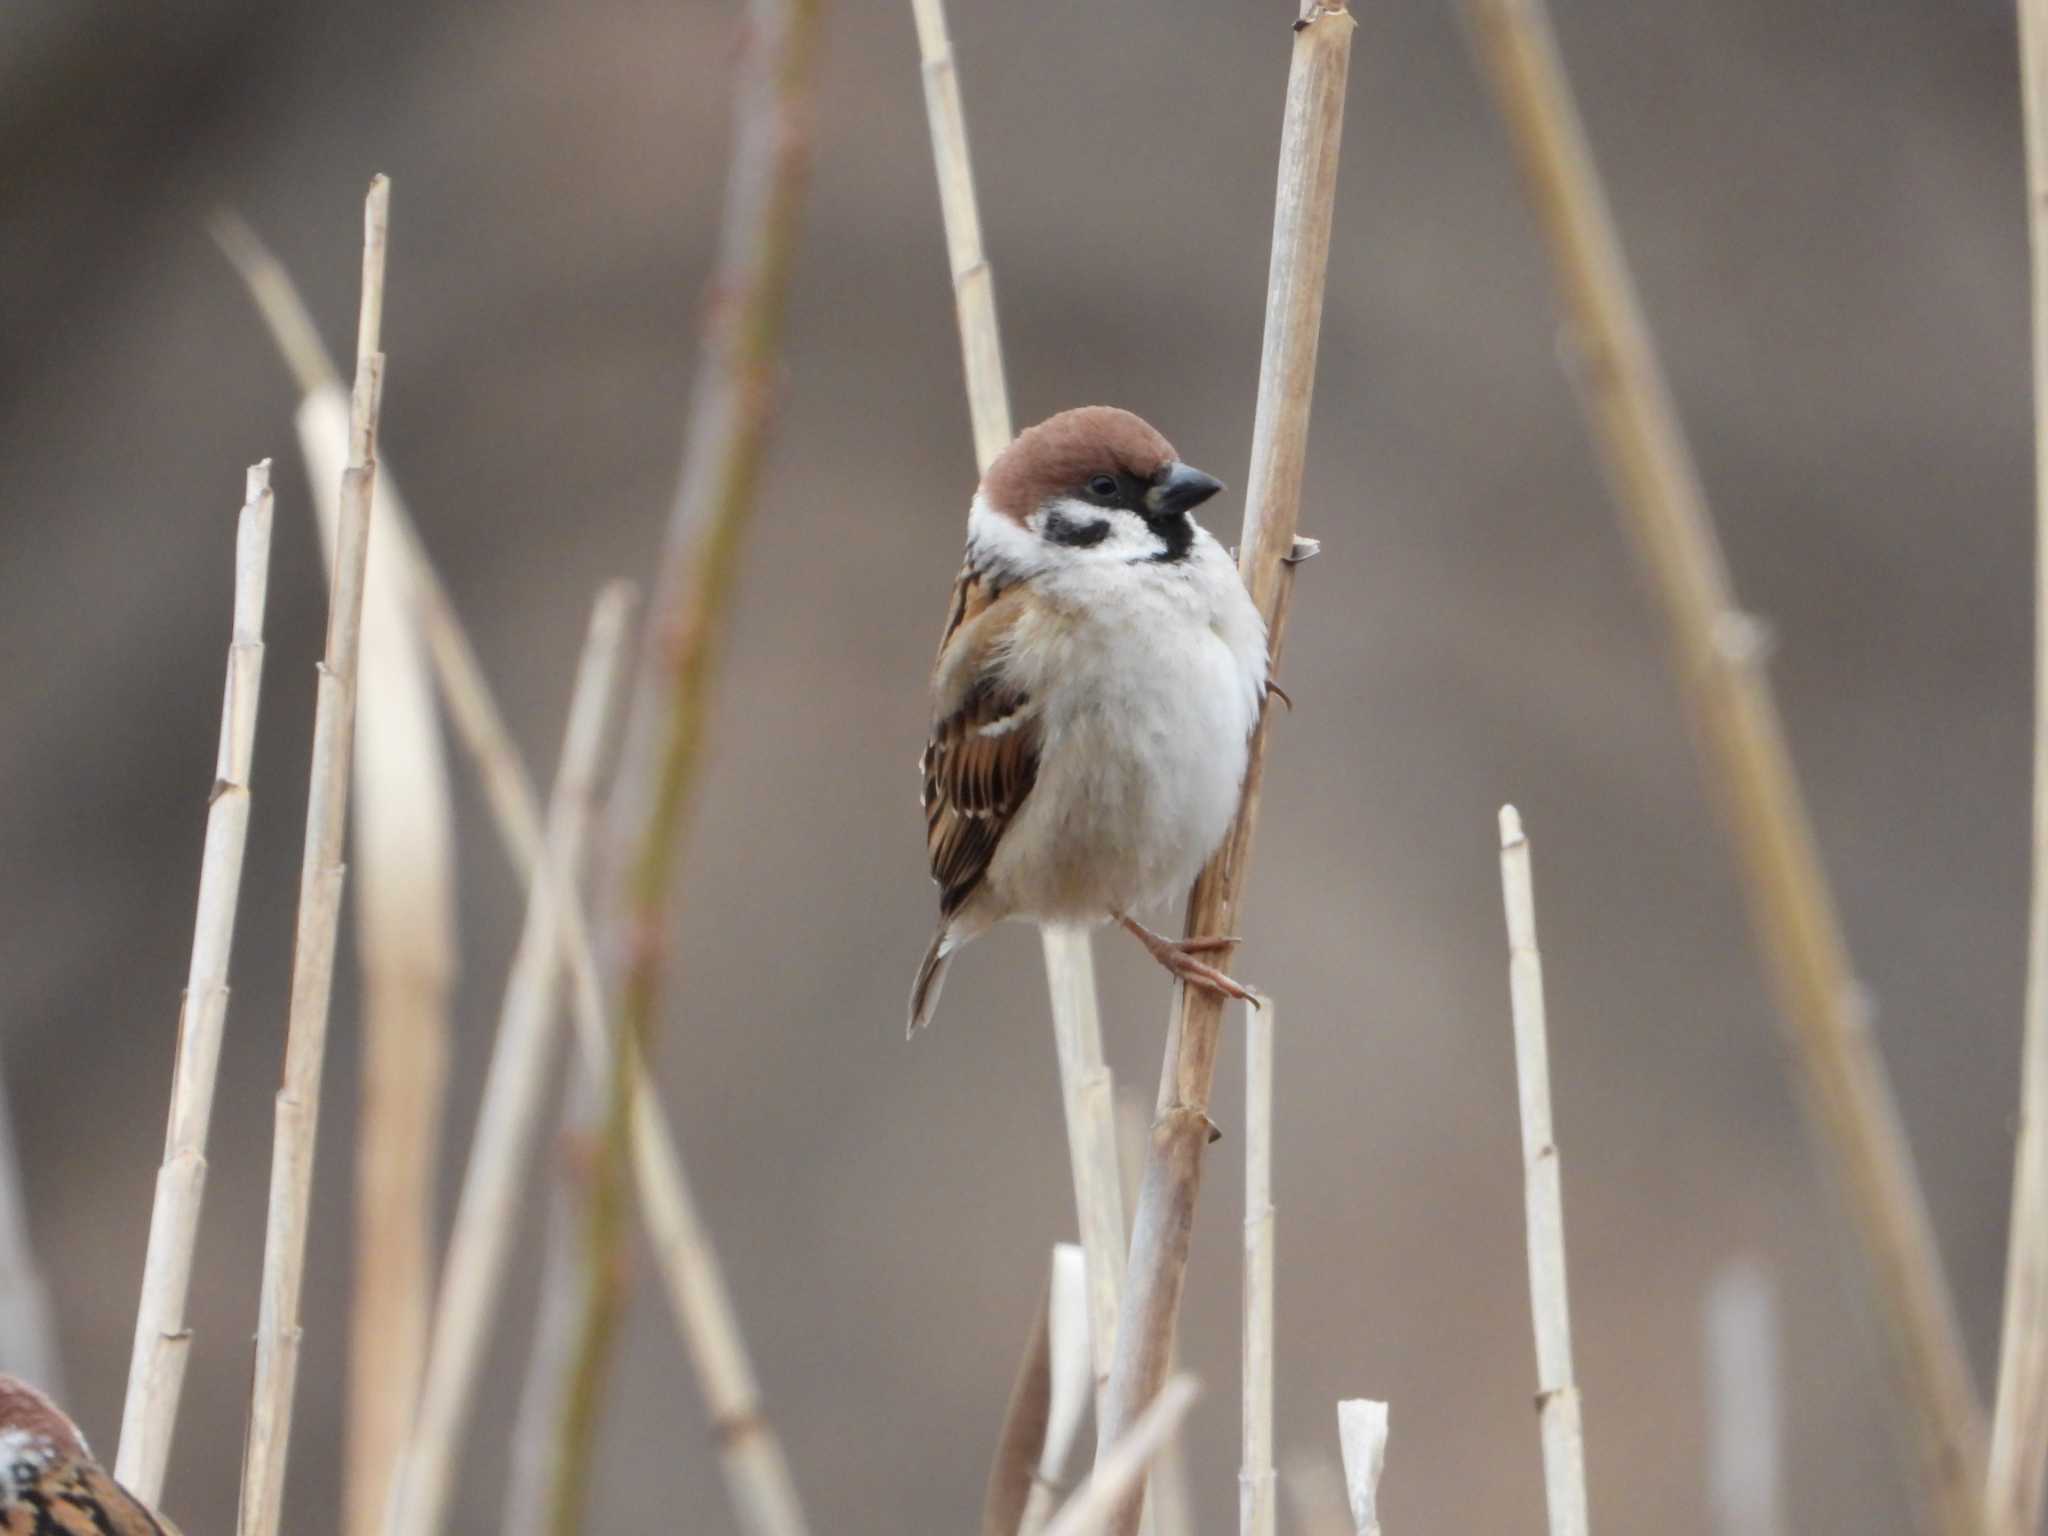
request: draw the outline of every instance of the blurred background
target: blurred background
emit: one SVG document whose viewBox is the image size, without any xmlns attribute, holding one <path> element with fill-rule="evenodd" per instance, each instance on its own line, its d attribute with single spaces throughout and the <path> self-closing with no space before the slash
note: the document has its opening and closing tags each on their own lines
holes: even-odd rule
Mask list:
<svg viewBox="0 0 2048 1536">
<path fill-rule="evenodd" d="M 669 506 L 725 157 L 737 4 L 260 4 L 15 0 L 0 24 L 0 1050 L 77 1417 L 112 1454 L 166 1100 L 214 747 L 242 466 L 274 454 L 280 494 L 255 814 L 170 1513 L 195 1534 L 232 1527 L 324 599 L 287 375 L 202 220 L 230 204 L 275 243 L 339 351 L 352 345 L 364 180 L 394 178 L 384 449 L 537 765 L 550 764 L 591 595 L 608 576 L 645 573 Z M 1878 1342 L 1806 1145 L 1736 892 L 1645 603 L 1561 372 L 1546 268 L 1451 6 L 1361 7 L 1303 528 L 1325 544 L 1300 579 L 1240 967 L 1284 1002 L 1277 1078 L 1281 1448 L 1330 1450 L 1336 1397 L 1390 1399 L 1394 1437 L 1381 1505 L 1390 1530 L 1537 1530 L 1542 1502 L 1493 815 L 1514 798 L 1534 838 L 1594 1517 L 1615 1528 L 1705 1533 L 1701 1296 L 1724 1263 L 1761 1260 L 1783 1298 L 1791 1516 L 1803 1530 L 1909 1530 Z M 875 1532 L 969 1527 L 1049 1244 L 1074 1226 L 1037 943 L 1005 930 L 956 964 L 937 1029 L 906 1047 L 902 1003 L 932 915 L 914 783 L 928 666 L 975 476 L 908 8 L 832 8 L 780 426 L 751 545 L 678 917 L 660 1075 L 817 1530 Z M 2004 3 L 1559 5 L 1561 38 L 1746 602 L 1775 627 L 1775 677 L 1983 1381 L 1995 1349 L 2018 1057 L 2027 824 L 2030 446 L 2022 176 L 2013 18 Z M 1019 422 L 1092 400 L 1139 409 L 1194 461 L 1241 485 L 1249 440 L 1289 6 L 956 2 L 953 16 Z M 589 1528 L 733 1530 L 693 1382 L 644 1264 Z M 348 924 L 322 1135 L 289 1525 L 312 1536 L 337 1528 L 357 1051 Z M 1183 1353 L 1211 1387 L 1187 1441 L 1205 1532 L 1235 1520 L 1239 1139 L 1218 1146 L 1195 1240 Z M 522 901 L 470 780 L 460 779 L 463 978 L 444 1191 L 451 1197 Z M 533 1286 L 521 1275 L 500 1330 L 455 1526 L 494 1531 Z M 1143 1095 L 1155 1083 L 1167 990 L 1134 944 L 1098 941 L 1112 1066 Z M 1226 1129 L 1239 1120 L 1242 1063 L 1229 1050 L 1217 1093 Z M 1234 543 L 1235 497 L 1209 518 Z"/>
</svg>

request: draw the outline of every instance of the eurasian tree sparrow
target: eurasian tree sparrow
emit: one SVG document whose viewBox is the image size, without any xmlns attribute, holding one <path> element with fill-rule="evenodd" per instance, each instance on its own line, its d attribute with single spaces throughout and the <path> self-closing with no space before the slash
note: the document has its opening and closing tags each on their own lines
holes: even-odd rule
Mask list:
<svg viewBox="0 0 2048 1536">
<path fill-rule="evenodd" d="M 121 1488 L 92 1456 L 75 1424 L 42 1393 L 11 1376 L 0 1375 L 0 1536 L 178 1536 L 177 1530 Z"/>
<path fill-rule="evenodd" d="M 1268 686 L 1266 629 L 1228 554 L 1189 514 L 1223 488 L 1218 480 L 1183 463 L 1165 438 L 1134 414 L 1105 406 L 1066 411 L 1023 433 L 990 464 L 970 508 L 966 552 L 933 676 L 934 721 L 921 764 L 930 870 L 941 891 L 939 924 L 910 996 L 909 1032 L 930 1022 L 950 955 L 1006 917 L 1084 926 L 1115 919 L 1177 978 L 1237 999 L 1252 995 L 1199 956 L 1237 942 L 1227 937 L 1170 940 L 1138 924 L 1132 913 L 1183 894 L 1227 833 L 1237 807 L 1252 735 Z"/>
</svg>

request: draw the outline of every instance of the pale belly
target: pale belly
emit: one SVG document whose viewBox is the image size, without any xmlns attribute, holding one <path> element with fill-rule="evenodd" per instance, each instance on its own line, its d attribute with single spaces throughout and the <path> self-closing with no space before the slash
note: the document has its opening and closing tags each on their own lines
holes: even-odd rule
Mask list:
<svg viewBox="0 0 2048 1536">
<path fill-rule="evenodd" d="M 1243 667 L 1220 636 L 1207 625 L 1172 624 L 1125 633 L 1105 647 L 1098 636 L 1052 659 L 1063 685 L 1039 696 L 1061 701 L 1046 711 L 1038 780 L 990 865 L 986 883 L 992 914 L 1053 922 L 1092 923 L 1180 898 L 1228 831 L 1245 771 L 1255 704 Z"/>
</svg>

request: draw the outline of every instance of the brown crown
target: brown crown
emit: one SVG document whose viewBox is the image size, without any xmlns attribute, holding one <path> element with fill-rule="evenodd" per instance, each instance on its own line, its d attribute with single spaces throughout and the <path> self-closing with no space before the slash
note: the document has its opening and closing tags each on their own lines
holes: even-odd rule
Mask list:
<svg viewBox="0 0 2048 1536">
<path fill-rule="evenodd" d="M 0 1374 L 0 1432 L 15 1431 L 47 1440 L 57 1454 L 67 1459 L 87 1457 L 89 1453 L 75 1424 L 42 1393 L 15 1377 Z"/>
<path fill-rule="evenodd" d="M 1178 457 L 1173 447 L 1158 431 L 1136 415 L 1114 407 L 1092 406 L 1065 411 L 1021 433 L 991 464 L 982 481 L 983 494 L 991 509 L 1021 523 L 1051 496 L 1072 491 L 1097 473 L 1127 473 L 1146 481 Z"/>
</svg>

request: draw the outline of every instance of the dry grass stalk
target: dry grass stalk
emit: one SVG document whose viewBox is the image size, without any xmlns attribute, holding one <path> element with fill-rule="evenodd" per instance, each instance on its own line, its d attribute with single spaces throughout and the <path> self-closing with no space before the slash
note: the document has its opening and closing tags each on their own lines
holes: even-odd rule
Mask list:
<svg viewBox="0 0 2048 1536">
<path fill-rule="evenodd" d="M 1382 1536 L 1377 1507 L 1378 1485 L 1382 1476 L 1389 1430 L 1389 1408 L 1385 1402 L 1357 1399 L 1338 1402 L 1339 1441 L 1344 1465 L 1346 1489 L 1355 1536 Z"/>
<path fill-rule="evenodd" d="M 0 1371 L 47 1388 L 52 1395 L 61 1394 L 62 1381 L 48 1292 L 37 1265 L 29 1231 L 25 1190 L 12 1125 L 4 1075 L 0 1075 Z"/>
<path fill-rule="evenodd" d="M 1782 1397 L 1776 1292 L 1767 1273 L 1754 1261 L 1736 1261 L 1718 1271 L 1708 1291 L 1704 1309 L 1708 1436 L 1707 1453 L 1709 1494 L 1717 1536 L 1783 1536 L 1790 1528 L 1785 1512 L 1781 1471 Z"/>
<path fill-rule="evenodd" d="M 1038 1536 L 1056 1513 L 1058 1490 L 1065 1486 L 1079 1431 L 1092 1399 L 1093 1379 L 1090 1351 L 1091 1334 L 1085 1253 L 1079 1244 L 1062 1243 L 1054 1245 L 1047 1314 L 1047 1409 L 1034 1469 L 1019 1518 L 1006 1529 L 1020 1536 Z"/>
<path fill-rule="evenodd" d="M 240 1536 L 274 1536 L 279 1527 L 301 1330 L 299 1316 L 309 1224 L 314 1151 L 342 893 L 355 700 L 383 368 L 380 345 L 389 185 L 381 175 L 371 181 L 365 209 L 365 250 L 348 468 L 344 478 L 325 657 L 320 669 L 283 1082 L 276 1099 L 276 1124 L 254 1374 L 237 1530 Z"/>
<path fill-rule="evenodd" d="M 1143 1529 L 1150 1536 L 1194 1536 L 1196 1528 L 1193 1497 L 1183 1443 L 1177 1436 L 1163 1446 L 1149 1468 Z M 1149 1142 L 1151 1111 L 1134 1093 L 1118 1094 L 1115 1110 L 1121 1192 L 1125 1209 L 1136 1209 L 1139 1182 Z M 1180 1366 L 1178 1350 L 1169 1361 L 1169 1375 Z"/>
<path fill-rule="evenodd" d="M 221 731 L 208 812 L 188 977 L 182 1003 L 164 1158 L 157 1179 L 115 1473 L 122 1484 L 151 1506 L 160 1504 L 191 1339 L 186 1313 L 207 1169 L 205 1152 L 229 998 L 229 973 L 251 804 L 250 784 L 264 654 L 263 633 L 273 516 L 269 460 L 249 467 L 237 531 L 233 628 L 228 650 Z"/>
<path fill-rule="evenodd" d="M 2009 1532 L 2034 1532 L 2040 1527 L 2048 1465 L 2048 0 L 2020 0 L 2019 13 L 2031 252 L 2037 496 L 2033 857 L 2021 1093 L 2003 1320 L 1989 1460 L 1988 1503 Z"/>
<path fill-rule="evenodd" d="M 1277 1480 L 1274 1464 L 1274 1292 L 1275 1216 L 1272 1193 L 1275 1006 L 1269 998 L 1260 1008 L 1246 1010 L 1246 1091 L 1244 1258 L 1242 1297 L 1242 1460 L 1240 1475 L 1240 1536 L 1275 1536 Z"/>
<path fill-rule="evenodd" d="M 801 1536 L 806 1522 L 777 1437 L 767 1418 L 722 1270 L 694 1201 L 676 1142 L 657 1099 L 642 1079 L 632 1114 L 632 1156 L 642 1212 L 657 1263 L 718 1440 L 729 1491 L 748 1536 Z M 522 880 L 545 882 L 558 913 L 571 985 L 571 1016 L 589 1070 L 601 1080 L 610 1070 L 606 1007 L 589 925 L 580 896 L 547 858 L 538 800 L 466 632 L 422 552 L 416 576 L 424 626 L 458 738 L 475 763 L 504 846 Z"/>
<path fill-rule="evenodd" d="M 1100 1454 L 1088 1480 L 1045 1529 L 1045 1536 L 1096 1536 L 1111 1530 L 1118 1512 L 1133 1495 L 1142 1496 L 1147 1465 L 1174 1435 L 1201 1391 L 1194 1377 L 1184 1374 L 1169 1380 L 1125 1433 Z"/>
<path fill-rule="evenodd" d="M 1098 1416 L 1104 1407 L 1119 1310 L 1127 1239 L 1120 1179 L 1117 1174 L 1114 1085 L 1104 1053 L 1090 938 L 1085 930 L 1050 926 L 1041 935 L 1060 1073 L 1079 1228 L 1088 1263 Z M 952 277 L 977 465 L 983 470 L 1014 436 L 1002 358 L 991 267 L 984 252 L 962 101 L 942 0 L 911 0 L 921 52 L 924 89 Z"/>
<path fill-rule="evenodd" d="M 984 1536 L 1037 1536 L 1053 1513 L 1052 1501 L 1089 1392 L 1091 1378 L 1088 1360 L 1084 1257 L 1078 1245 L 1055 1244 L 1047 1284 L 1041 1295 L 1006 1411 L 985 1494 L 981 1527 Z"/>
<path fill-rule="evenodd" d="M 651 1093 L 642 1088 L 643 1110 L 635 1116 L 634 1155 L 643 1211 L 680 1331 L 700 1372 L 700 1386 L 714 1423 L 743 1431 L 721 1437 L 721 1459 L 750 1536 L 795 1536 L 803 1530 L 800 1507 L 778 1443 L 764 1416 L 733 1308 L 689 1191 L 679 1153 Z M 478 657 L 438 573 L 394 502 L 390 524 L 407 552 L 419 621 L 457 737 L 474 764 L 502 844 L 522 881 L 543 883 L 558 915 L 571 985 L 571 1013 L 586 1060 L 600 1076 L 607 1070 L 606 1006 L 590 928 L 580 896 L 548 859 L 539 800 Z M 243 225 L 224 219 L 215 228 L 302 388 L 310 393 L 332 376 L 311 320 L 287 273 Z"/>
<path fill-rule="evenodd" d="M 472 1402 L 485 1342 L 494 1322 L 550 1071 L 561 1001 L 561 924 L 543 881 L 530 886 L 526 918 L 510 972 L 434 1314 L 431 1354 L 384 1518 L 385 1536 L 433 1536 L 445 1521 L 451 1476 Z M 624 660 L 633 598 L 629 585 L 606 587 L 594 607 L 569 710 L 556 782 L 548 811 L 547 846 L 552 868 L 574 884 L 583 865 L 601 754 L 608 738 Z"/>
<path fill-rule="evenodd" d="M 1053 1270 L 1035 1308 L 1024 1355 L 1013 1383 L 985 1492 L 980 1529 L 984 1536 L 1019 1536 L 1025 1528 L 1026 1513 L 1037 1490 L 1037 1477 L 1051 1411 L 1052 1369 L 1049 1317 L 1058 1262 L 1056 1246 Z"/>
<path fill-rule="evenodd" d="M 581 1302 L 577 1231 L 582 1184 L 574 1158 L 557 1156 L 545 1213 L 537 1296 L 524 1373 L 511 1428 L 501 1519 L 502 1536 L 545 1536 L 554 1438 L 575 1345 Z M 569 1062 L 558 1123 L 558 1146 L 577 1145 L 596 1121 L 596 1087 L 580 1052 Z"/>
<path fill-rule="evenodd" d="M 1505 805 L 1499 813 L 1502 880 L 1509 950 L 1509 975 L 1524 1166 L 1528 1259 L 1539 1390 L 1538 1399 L 1550 1536 L 1586 1536 L 1588 1520 L 1580 1398 L 1573 1375 L 1559 1156 L 1552 1129 L 1546 1014 L 1541 959 L 1537 938 L 1530 851 L 1517 810 Z"/>
<path fill-rule="evenodd" d="M 553 1505 L 557 1536 L 576 1530 L 586 1503 L 603 1394 L 625 1310 L 626 1220 L 641 1066 L 656 1040 L 666 934 L 670 931 L 677 873 L 709 729 L 714 678 L 772 428 L 777 362 L 810 162 L 809 124 L 822 0 L 751 0 L 734 94 L 734 142 L 711 306 L 685 434 L 683 477 L 661 558 L 642 679 L 614 804 L 632 864 L 627 883 L 626 962 L 606 1120 L 594 1165 L 587 1237 L 586 1305 L 574 1372 L 564 1403 Z M 717 1429 L 729 1459 L 780 1459 L 758 1422 L 719 1419 Z M 794 1518 L 794 1503 L 742 1509 L 742 1519 Z M 694 1230 L 674 1238 L 712 1264 L 709 1247 Z"/>
<path fill-rule="evenodd" d="M 1744 877 L 1753 928 L 1796 1056 L 1812 1124 L 1865 1252 L 1902 1389 L 1893 1395 L 1907 1418 L 1921 1474 L 1943 1531 L 1958 1536 L 1985 1531 L 1983 1424 L 1925 1205 L 1853 972 L 1762 661 L 1756 623 L 1737 608 L 1702 489 L 1669 396 L 1540 0 L 1467 0 L 1473 37 L 1493 85 L 1550 250 L 1580 359 L 1584 405 L 1624 516 L 1665 610 L 1677 672 L 1711 781 L 1719 792 Z"/>
<path fill-rule="evenodd" d="M 1315 6 L 1296 28 L 1284 119 L 1264 341 L 1239 570 L 1267 623 L 1275 665 L 1281 653 L 1292 589 L 1291 576 L 1334 199 L 1346 80 L 1355 22 L 1343 5 Z M 1097 1439 L 1103 1447 L 1122 1434 L 1159 1389 L 1172 1350 L 1210 1120 L 1208 1114 L 1222 1024 L 1222 999 L 1200 988 L 1179 992 L 1162 1073 L 1161 1110 L 1155 1122 L 1137 1211 L 1109 1402 Z M 1199 878 L 1189 899 L 1187 931 L 1192 936 L 1235 932 L 1256 821 L 1266 739 L 1264 718 L 1254 735 L 1240 810 L 1224 845 Z M 1122 1536 L 1138 1528 L 1141 1499 L 1127 1500 L 1112 1528 Z"/>
<path fill-rule="evenodd" d="M 433 1265 L 434 1208 L 456 954 L 453 825 L 445 747 L 435 706 L 431 666 L 417 620 L 409 544 L 411 523 L 388 469 L 377 480 L 365 598 L 352 790 L 354 899 L 362 980 L 362 1093 L 357 1140 L 355 1273 L 346 1436 L 344 1529 L 352 1536 L 371 1536 L 381 1522 L 391 1477 L 404 1444 L 425 1355 Z M 331 549 L 349 437 L 348 398 L 322 354 L 316 371 L 326 376 L 304 390 L 295 420 L 325 549 Z"/>
</svg>

